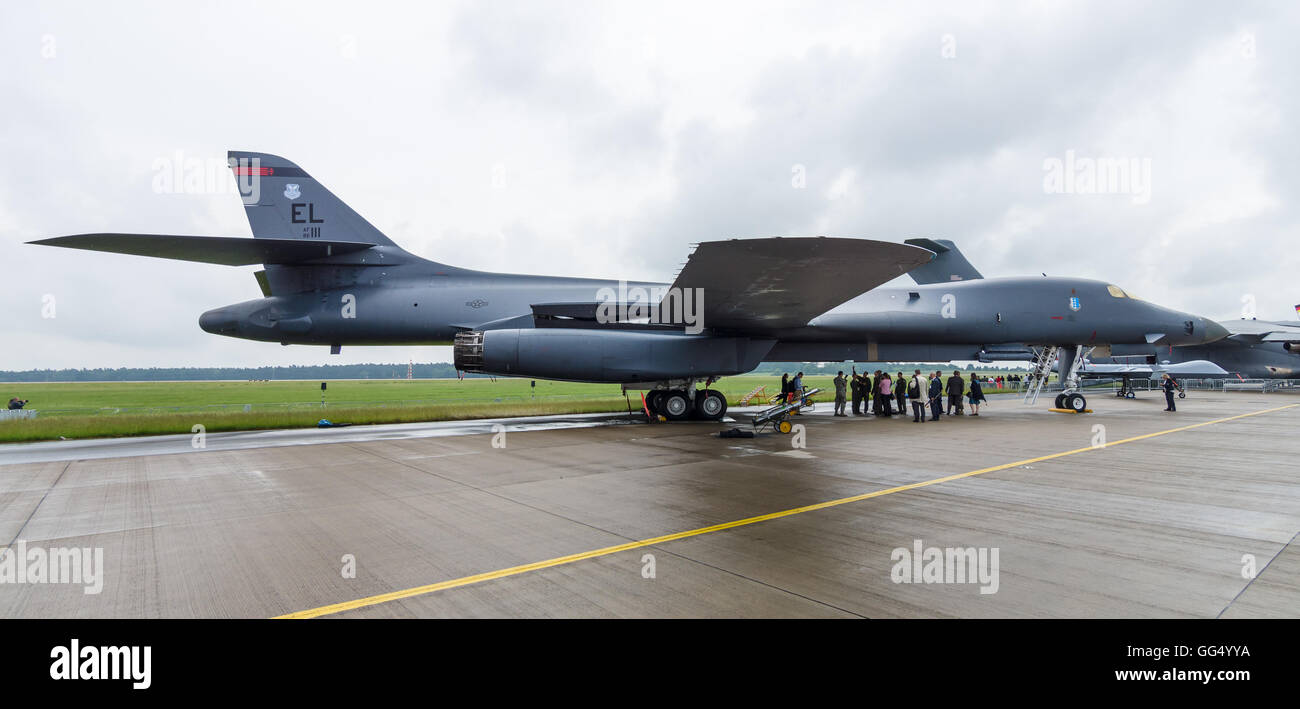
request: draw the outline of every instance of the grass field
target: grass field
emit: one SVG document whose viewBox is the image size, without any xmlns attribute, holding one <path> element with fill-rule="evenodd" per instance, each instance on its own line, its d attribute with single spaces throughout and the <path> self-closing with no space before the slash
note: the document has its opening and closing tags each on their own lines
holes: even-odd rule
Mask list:
<svg viewBox="0 0 1300 709">
<path fill-rule="evenodd" d="M 45 383 L 0 384 L 0 393 L 30 400 L 27 408 L 37 411 L 36 419 L 0 421 L 0 442 L 189 433 L 199 423 L 209 432 L 315 426 L 319 419 L 358 424 L 394 423 L 553 414 L 623 411 L 640 408 L 639 396 L 631 391 L 626 402 L 618 385 L 572 383 L 537 380 L 535 389 L 526 378 L 450 380 L 349 380 L 328 382 L 323 408 L 319 381 L 270 381 Z M 731 406 L 738 405 L 742 397 L 759 386 L 766 386 L 767 395 L 780 392 L 779 376 L 747 375 L 724 378 L 712 387 L 726 395 Z M 827 389 L 817 400 L 833 400 L 832 374 L 805 377 L 806 386 Z"/>
</svg>

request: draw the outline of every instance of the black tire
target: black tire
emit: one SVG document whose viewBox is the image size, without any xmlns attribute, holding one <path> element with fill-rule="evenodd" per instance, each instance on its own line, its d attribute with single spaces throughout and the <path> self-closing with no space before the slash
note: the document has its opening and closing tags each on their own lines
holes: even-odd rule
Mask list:
<svg viewBox="0 0 1300 709">
<path fill-rule="evenodd" d="M 1080 413 L 1084 412 L 1086 408 L 1086 399 L 1082 394 L 1074 393 L 1065 398 L 1065 406 L 1062 408 L 1067 408 Z"/>
<path fill-rule="evenodd" d="M 719 392 L 712 390 L 697 391 L 695 409 L 697 417 L 703 420 L 718 421 L 725 415 L 727 408 L 727 398 Z"/>
<path fill-rule="evenodd" d="M 665 393 L 661 400 L 662 414 L 670 421 L 679 421 L 687 419 L 691 415 L 693 408 L 690 401 L 685 392 L 678 390 L 673 390 Z"/>
<path fill-rule="evenodd" d="M 646 397 L 646 405 L 652 415 L 663 415 L 662 402 L 665 392 L 661 390 L 651 390 Z"/>
<path fill-rule="evenodd" d="M 1065 408 L 1065 401 L 1064 403 L 1065 394 L 1058 394 L 1055 399 L 1054 408 L 1060 409 Z"/>
<path fill-rule="evenodd" d="M 1178 395 L 1178 399 L 1179 397 L 1180 399 L 1185 398 L 1185 392 L 1181 391 L 1180 391 Z"/>
</svg>

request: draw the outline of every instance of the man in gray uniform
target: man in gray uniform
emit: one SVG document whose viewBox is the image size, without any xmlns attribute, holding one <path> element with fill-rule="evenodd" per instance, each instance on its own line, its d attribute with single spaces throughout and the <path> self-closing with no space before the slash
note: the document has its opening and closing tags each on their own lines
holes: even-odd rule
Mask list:
<svg viewBox="0 0 1300 709">
<path fill-rule="evenodd" d="M 847 390 L 847 379 L 841 369 L 833 380 L 835 388 L 835 403 L 834 416 L 846 416 L 845 410 Z"/>
<path fill-rule="evenodd" d="M 864 381 L 864 377 L 856 372 L 856 366 L 852 370 L 850 387 L 852 395 L 852 409 L 855 416 L 862 413 L 866 389 L 869 385 Z"/>
</svg>

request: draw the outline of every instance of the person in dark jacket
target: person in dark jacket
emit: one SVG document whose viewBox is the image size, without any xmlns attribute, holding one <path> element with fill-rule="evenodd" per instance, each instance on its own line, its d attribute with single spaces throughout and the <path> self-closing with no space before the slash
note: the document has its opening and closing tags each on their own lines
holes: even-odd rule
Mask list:
<svg viewBox="0 0 1300 709">
<path fill-rule="evenodd" d="M 783 373 L 781 381 L 781 402 L 788 402 L 791 389 L 791 385 L 788 373 Z"/>
<path fill-rule="evenodd" d="M 1162 375 L 1162 387 L 1164 391 L 1167 404 L 1167 408 L 1163 411 L 1172 412 L 1176 411 L 1174 396 L 1176 388 L 1176 382 L 1166 373 Z"/>
<path fill-rule="evenodd" d="M 935 421 L 939 419 L 943 408 L 943 382 L 941 373 L 936 371 L 930 376 L 928 391 L 928 397 L 931 410 L 931 416 L 930 421 Z"/>
<path fill-rule="evenodd" d="M 965 391 L 965 382 L 958 370 L 954 370 L 952 376 L 948 378 L 946 390 L 948 397 L 947 406 L 949 415 L 954 415 L 954 408 L 957 415 L 962 415 L 962 397 Z"/>
<path fill-rule="evenodd" d="M 978 416 L 980 403 L 986 401 L 978 376 L 973 376 L 970 383 L 969 395 L 968 400 L 972 409 L 972 416 Z"/>
<path fill-rule="evenodd" d="M 864 386 L 863 377 L 856 372 L 856 368 L 853 367 L 851 373 L 850 389 L 852 396 L 852 411 L 855 416 L 860 415 L 864 398 Z"/>
<path fill-rule="evenodd" d="M 28 400 L 24 400 L 14 397 L 9 400 L 8 405 L 8 410 L 21 410 L 28 402 Z"/>
<path fill-rule="evenodd" d="M 895 399 L 897 403 L 897 408 L 900 415 L 906 415 L 907 403 L 907 394 L 906 387 L 907 379 L 903 372 L 899 371 L 893 383 L 893 391 Z"/>
</svg>

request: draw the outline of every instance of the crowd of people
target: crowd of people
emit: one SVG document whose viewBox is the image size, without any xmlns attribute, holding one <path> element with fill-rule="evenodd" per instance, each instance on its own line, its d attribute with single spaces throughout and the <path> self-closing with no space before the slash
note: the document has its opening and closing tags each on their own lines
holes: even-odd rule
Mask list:
<svg viewBox="0 0 1300 709">
<path fill-rule="evenodd" d="M 978 416 L 980 407 L 986 400 L 984 389 L 985 385 L 1001 388 L 1015 381 L 1009 377 L 982 378 L 973 374 L 967 379 L 958 369 L 945 379 L 941 371 L 936 370 L 927 374 L 916 368 L 910 377 L 899 371 L 894 375 L 879 369 L 871 373 L 858 373 L 855 366 L 847 378 L 841 369 L 833 381 L 835 388 L 835 416 L 847 417 L 846 409 L 851 396 L 852 416 L 872 415 L 887 418 L 897 415 L 905 417 L 910 410 L 914 422 L 936 421 L 945 413 L 957 416 L 971 415 Z M 802 377 L 802 371 L 793 379 L 783 375 L 783 395 L 788 397 L 801 395 Z"/>
</svg>

